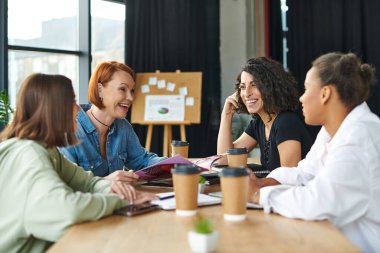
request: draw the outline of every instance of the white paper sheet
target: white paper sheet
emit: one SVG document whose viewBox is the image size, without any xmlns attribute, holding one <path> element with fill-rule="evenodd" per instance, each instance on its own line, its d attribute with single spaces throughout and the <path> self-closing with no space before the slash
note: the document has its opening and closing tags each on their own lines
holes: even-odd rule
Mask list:
<svg viewBox="0 0 380 253">
<path fill-rule="evenodd" d="M 186 96 L 188 94 L 187 87 L 182 87 L 180 88 L 179 89 L 179 94 L 182 95 Z"/>
<path fill-rule="evenodd" d="M 214 197 L 204 194 L 198 194 L 198 206 L 213 205 L 222 203 L 221 202 L 221 198 Z M 176 208 L 175 197 L 171 198 L 162 200 L 155 200 L 151 201 L 152 204 L 156 204 L 160 206 L 162 209 L 167 210 L 173 210 Z M 162 197 L 169 196 L 173 195 L 173 192 L 169 192 L 165 193 L 161 193 L 155 195 Z"/>
<path fill-rule="evenodd" d="M 174 83 L 169 82 L 167 85 L 167 90 L 173 92 L 175 89 L 176 84 Z"/>
<path fill-rule="evenodd" d="M 246 206 L 247 206 L 248 209 L 263 209 L 263 206 L 259 204 L 251 203 L 247 202 Z M 212 192 L 208 194 L 210 195 L 209 196 L 217 197 L 218 198 L 222 198 L 222 192 Z"/>
<path fill-rule="evenodd" d="M 149 77 L 149 85 L 156 85 L 157 83 L 157 77 Z"/>
<path fill-rule="evenodd" d="M 185 100 L 183 95 L 147 95 L 145 99 L 145 108 L 144 121 L 184 121 L 185 117 Z"/>
<path fill-rule="evenodd" d="M 166 81 L 164 80 L 158 80 L 157 84 L 157 88 L 160 89 L 164 89 L 166 86 Z"/>
<path fill-rule="evenodd" d="M 185 104 L 187 106 L 194 106 L 194 98 L 192 97 L 186 97 Z"/>
<path fill-rule="evenodd" d="M 150 91 L 149 85 L 145 84 L 141 86 L 141 92 L 144 93 L 149 93 Z"/>
</svg>

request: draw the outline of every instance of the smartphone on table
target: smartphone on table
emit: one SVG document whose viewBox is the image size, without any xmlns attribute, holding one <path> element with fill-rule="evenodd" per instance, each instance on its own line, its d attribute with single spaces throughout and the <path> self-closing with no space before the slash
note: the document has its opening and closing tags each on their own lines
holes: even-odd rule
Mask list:
<svg viewBox="0 0 380 253">
<path fill-rule="evenodd" d="M 121 208 L 114 211 L 114 214 L 118 215 L 129 216 L 133 216 L 144 213 L 156 210 L 160 209 L 159 208 L 159 206 L 154 204 L 151 204 L 150 202 L 146 202 L 141 204 L 135 205 L 129 205 Z"/>
</svg>

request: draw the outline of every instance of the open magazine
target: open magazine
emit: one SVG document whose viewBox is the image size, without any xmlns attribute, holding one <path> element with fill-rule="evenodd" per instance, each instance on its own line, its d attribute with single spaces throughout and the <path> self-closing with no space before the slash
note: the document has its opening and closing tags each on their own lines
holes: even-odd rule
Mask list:
<svg viewBox="0 0 380 253">
<path fill-rule="evenodd" d="M 203 170 L 201 171 L 207 171 L 211 169 L 212 165 L 216 160 L 220 159 L 224 155 L 216 155 L 204 158 L 191 161 L 179 155 L 169 158 L 147 167 L 142 169 L 135 172 L 141 179 L 146 181 L 153 180 L 171 178 L 171 169 L 177 164 L 193 164 L 197 166 Z"/>
</svg>

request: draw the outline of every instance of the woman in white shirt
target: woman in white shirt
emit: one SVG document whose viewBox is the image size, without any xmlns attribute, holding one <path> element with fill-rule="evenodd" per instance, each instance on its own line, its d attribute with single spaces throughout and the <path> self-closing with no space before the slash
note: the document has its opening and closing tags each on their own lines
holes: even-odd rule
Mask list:
<svg viewBox="0 0 380 253">
<path fill-rule="evenodd" d="M 372 113 L 365 102 L 369 98 L 370 87 L 374 82 L 375 77 L 373 68 L 367 64 L 363 64 L 355 54 L 329 53 L 316 58 L 307 74 L 305 82 L 305 92 L 300 98 L 306 123 L 312 125 L 323 125 L 314 144 L 305 159 L 301 160 L 296 168 L 281 167 L 270 173 L 266 179 L 260 180 L 251 175 L 250 182 L 249 199 L 253 202 L 262 204 L 266 212 L 275 212 L 287 217 L 308 220 L 320 220 L 327 219 L 337 226 L 350 240 L 364 252 L 375 252 L 380 250 L 380 181 L 380 119 Z"/>
</svg>

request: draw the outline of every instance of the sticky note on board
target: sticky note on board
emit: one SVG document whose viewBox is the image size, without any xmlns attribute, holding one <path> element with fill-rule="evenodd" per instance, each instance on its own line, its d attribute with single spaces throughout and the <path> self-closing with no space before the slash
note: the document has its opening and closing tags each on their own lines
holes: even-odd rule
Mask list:
<svg viewBox="0 0 380 253">
<path fill-rule="evenodd" d="M 164 89 L 166 86 L 166 81 L 164 80 L 158 80 L 157 83 L 157 88 L 160 89 Z"/>
<path fill-rule="evenodd" d="M 175 89 L 176 84 L 174 83 L 169 82 L 167 85 L 167 90 L 173 92 Z"/>
<path fill-rule="evenodd" d="M 182 87 L 180 88 L 179 89 L 179 94 L 182 95 L 186 96 L 188 94 L 187 87 Z"/>
<path fill-rule="evenodd" d="M 187 106 L 194 106 L 194 98 L 192 97 L 186 97 L 185 104 Z"/>
<path fill-rule="evenodd" d="M 141 86 L 141 92 L 144 93 L 149 93 L 150 91 L 149 85 L 147 84 L 145 84 Z"/>
<path fill-rule="evenodd" d="M 149 85 L 156 85 L 157 83 L 157 77 L 150 77 L 149 80 Z"/>
</svg>

